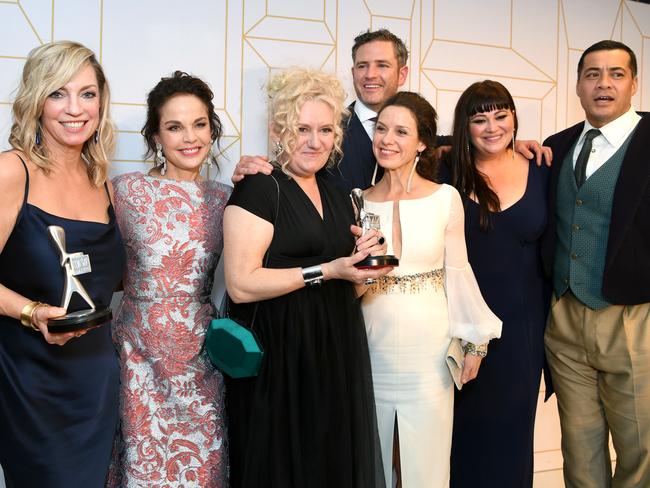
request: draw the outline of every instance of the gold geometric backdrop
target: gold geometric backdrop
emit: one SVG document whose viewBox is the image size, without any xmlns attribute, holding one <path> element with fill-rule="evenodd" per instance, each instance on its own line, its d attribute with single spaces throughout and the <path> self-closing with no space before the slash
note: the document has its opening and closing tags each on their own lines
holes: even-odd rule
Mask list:
<svg viewBox="0 0 650 488">
<path fill-rule="evenodd" d="M 179 68 L 206 79 L 215 93 L 215 104 L 225 128 L 220 174 L 210 175 L 226 181 L 241 154 L 264 154 L 268 152 L 266 106 L 262 87 L 270 72 L 292 65 L 308 65 L 336 72 L 344 81 L 351 100 L 353 96 L 350 73 L 352 37 L 368 28 L 387 27 L 404 39 L 410 49 L 409 76 L 405 88 L 423 93 L 439 111 L 441 133 L 450 133 L 454 106 L 459 95 L 473 81 L 489 78 L 500 81 L 511 90 L 519 110 L 521 138 L 540 139 L 581 119 L 583 115 L 574 92 L 576 63 L 583 49 L 603 37 L 622 40 L 635 50 L 639 58 L 641 85 L 633 103 L 642 110 L 647 96 L 645 48 L 650 30 L 650 7 L 636 2 L 613 0 L 403 0 L 190 0 L 186 2 L 163 0 L 0 0 L 0 149 L 6 149 L 10 118 L 10 106 L 26 54 L 34 47 L 49 40 L 72 39 L 82 42 L 96 51 L 107 72 L 113 93 L 112 115 L 119 129 L 113 174 L 146 167 L 142 154 L 144 149 L 139 131 L 143 122 L 146 92 L 162 77 Z"/>
<path fill-rule="evenodd" d="M 410 51 L 408 79 L 404 89 L 419 91 L 438 109 L 440 133 L 450 134 L 454 106 L 461 92 L 472 82 L 489 78 L 502 82 L 514 95 L 520 123 L 519 137 L 540 140 L 584 118 L 575 91 L 577 61 L 585 48 L 601 39 L 622 40 L 636 52 L 639 63 L 639 89 L 633 101 L 637 110 L 650 110 L 649 42 L 650 36 L 650 5 L 619 0 L 187 0 L 183 2 L 168 0 L 0 0 L 0 150 L 8 149 L 7 139 L 11 121 L 11 104 L 25 58 L 32 48 L 48 41 L 66 39 L 80 41 L 95 50 L 106 71 L 112 89 L 112 115 L 118 129 L 118 145 L 111 174 L 148 169 L 151 163 L 143 160 L 144 146 L 139 132 L 144 120 L 146 93 L 163 77 L 178 69 L 200 76 L 212 86 L 218 113 L 225 127 L 219 173 L 212 169 L 210 176 L 227 182 L 241 154 L 268 154 L 266 102 L 263 87 L 270 73 L 291 65 L 306 65 L 336 72 L 345 83 L 350 102 L 354 97 L 350 73 L 352 40 L 361 31 L 386 27 L 404 39 Z M 537 418 L 535 488 L 562 487 L 556 407 L 552 401 L 540 407 Z"/>
</svg>

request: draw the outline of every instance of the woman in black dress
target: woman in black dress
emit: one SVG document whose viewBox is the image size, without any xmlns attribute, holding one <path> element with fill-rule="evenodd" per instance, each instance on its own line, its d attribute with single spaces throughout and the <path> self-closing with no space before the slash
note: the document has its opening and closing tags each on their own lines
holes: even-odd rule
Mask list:
<svg viewBox="0 0 650 488">
<path fill-rule="evenodd" d="M 270 99 L 271 138 L 276 146 L 276 169 L 272 175 L 253 174 L 237 184 L 224 214 L 224 256 L 227 290 L 232 300 L 231 315 L 250 322 L 257 302 L 254 327 L 265 353 L 258 377 L 226 381 L 226 402 L 229 421 L 231 480 L 232 487 L 311 487 L 367 488 L 384 486 L 379 448 L 366 335 L 353 285 L 389 272 L 360 270 L 353 265 L 371 252 L 385 254 L 386 246 L 374 230 L 357 239 L 358 252 L 352 254 L 360 229 L 351 225 L 354 221 L 350 198 L 317 174 L 340 150 L 342 131 L 339 124 L 343 110 L 344 92 L 335 77 L 316 71 L 293 69 L 275 76 L 267 86 Z"/>
<path fill-rule="evenodd" d="M 77 276 L 98 308 L 106 308 L 122 274 L 124 252 L 112 205 L 112 190 L 107 179 L 108 159 L 113 147 L 113 129 L 109 117 L 109 91 L 104 74 L 92 51 L 76 43 L 64 41 L 42 45 L 31 52 L 25 64 L 22 79 L 13 108 L 13 122 L 9 142 L 13 149 L 0 155 L 0 333 L 0 459 L 8 488 L 104 487 L 116 424 L 118 400 L 118 364 L 108 325 L 85 331 L 58 333 L 48 333 L 47 320 L 65 313 L 58 305 L 63 295 L 64 275 L 57 247 L 49 240 L 48 225 L 64 228 L 67 253 L 81 252 L 89 256 L 92 272 Z M 74 295 L 68 311 L 88 308 L 87 304 Z"/>
<path fill-rule="evenodd" d="M 469 261 L 474 271 L 482 294 L 490 309 L 503 320 L 502 337 L 489 342 L 490 352 L 483 361 L 477 378 L 456 392 L 451 463 L 451 487 L 523 488 L 533 486 L 533 435 L 540 380 L 544 362 L 543 340 L 549 289 L 542 273 L 539 250 L 540 239 L 546 224 L 546 192 L 549 169 L 526 159 L 513 150 L 517 123 L 514 102 L 508 90 L 498 82 L 488 80 L 471 85 L 461 96 L 455 110 L 453 146 L 448 160 L 450 175 L 441 175 L 459 190 L 465 205 L 465 232 Z M 547 383 L 547 395 L 551 386 Z"/>
</svg>

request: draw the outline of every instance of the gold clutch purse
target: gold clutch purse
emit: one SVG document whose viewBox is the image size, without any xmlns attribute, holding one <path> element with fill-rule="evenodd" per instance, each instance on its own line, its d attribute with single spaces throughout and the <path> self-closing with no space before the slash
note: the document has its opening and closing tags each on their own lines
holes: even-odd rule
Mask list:
<svg viewBox="0 0 650 488">
<path fill-rule="evenodd" d="M 461 380 L 464 363 L 465 355 L 460 338 L 452 338 L 447 351 L 446 358 L 446 362 L 454 382 L 458 390 L 462 389 L 463 384 Z"/>
</svg>

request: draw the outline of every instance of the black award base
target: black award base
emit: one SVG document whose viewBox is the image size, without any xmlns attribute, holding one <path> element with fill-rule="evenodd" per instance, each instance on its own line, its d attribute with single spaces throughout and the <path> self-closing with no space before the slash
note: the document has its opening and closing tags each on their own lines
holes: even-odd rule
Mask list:
<svg viewBox="0 0 650 488">
<path fill-rule="evenodd" d="M 393 255 L 384 255 L 380 256 L 369 256 L 359 262 L 355 264 L 355 267 L 362 269 L 376 269 L 391 266 L 395 267 L 399 265 L 399 260 Z"/>
<path fill-rule="evenodd" d="M 51 333 L 58 333 L 76 331 L 99 326 L 104 324 L 112 319 L 112 312 L 110 308 L 99 310 L 95 310 L 91 309 L 78 311 L 70 313 L 64 316 L 48 320 L 48 331 Z"/>
</svg>

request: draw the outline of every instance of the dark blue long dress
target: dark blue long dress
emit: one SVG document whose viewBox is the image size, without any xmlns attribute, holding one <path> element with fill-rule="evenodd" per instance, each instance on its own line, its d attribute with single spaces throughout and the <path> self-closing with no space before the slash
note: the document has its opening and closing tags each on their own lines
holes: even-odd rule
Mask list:
<svg viewBox="0 0 650 488">
<path fill-rule="evenodd" d="M 541 373 L 544 365 L 544 335 L 549 289 L 542 272 L 538 243 L 546 224 L 546 192 L 549 169 L 530 162 L 526 192 L 520 200 L 502 212 L 490 214 L 492 228 L 486 233 L 479 229 L 479 205 L 470 199 L 465 202 L 465 229 L 469 260 L 486 303 L 503 322 L 502 337 L 490 342 L 488 355 L 482 363 L 477 379 L 465 385 L 461 392 L 456 390 L 451 465 L 451 487 L 520 488 L 531 487 L 533 478 L 533 434 Z"/>
<path fill-rule="evenodd" d="M 80 338 L 74 338 L 63 346 L 47 344 L 40 333 L 22 326 L 18 320 L 0 315 L 0 459 L 8 488 L 75 488 L 98 488 L 104 485 L 110 458 L 118 411 L 118 363 L 108 324 L 90 331 Z M 56 305 L 62 300 L 63 275 L 56 247 L 50 242 L 47 230 L 48 225 L 58 225 L 65 229 L 68 252 L 82 251 L 90 255 L 92 273 L 78 276 L 97 306 L 108 305 L 113 291 L 120 280 L 125 260 L 121 237 L 116 223 L 112 205 L 108 208 L 109 224 L 71 220 L 55 216 L 27 203 L 30 182 L 27 176 L 24 200 L 14 228 L 0 255 L 0 283 L 30 299 Z M 73 301 L 69 310 L 86 308 L 81 301 Z"/>
</svg>

